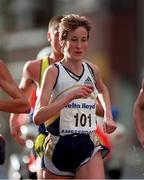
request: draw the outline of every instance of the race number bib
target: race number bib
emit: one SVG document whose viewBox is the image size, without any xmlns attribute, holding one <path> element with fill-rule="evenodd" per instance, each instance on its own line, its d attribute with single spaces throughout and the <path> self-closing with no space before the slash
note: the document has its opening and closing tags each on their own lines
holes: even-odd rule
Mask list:
<svg viewBox="0 0 144 180">
<path fill-rule="evenodd" d="M 90 99 L 80 99 L 74 100 L 61 110 L 60 115 L 60 134 L 63 135 L 69 134 L 78 133 L 86 134 L 91 132 L 95 130 L 96 128 L 96 102 L 94 99 Z"/>
</svg>

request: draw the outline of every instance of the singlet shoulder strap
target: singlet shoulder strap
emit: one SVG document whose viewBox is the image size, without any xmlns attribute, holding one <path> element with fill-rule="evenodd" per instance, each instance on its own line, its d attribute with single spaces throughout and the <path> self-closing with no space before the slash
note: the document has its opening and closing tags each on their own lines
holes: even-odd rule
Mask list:
<svg viewBox="0 0 144 180">
<path fill-rule="evenodd" d="M 95 77 L 94 72 L 91 66 L 86 62 L 85 64 L 86 64 L 93 78 L 94 82 L 96 82 L 96 81 Z"/>
<path fill-rule="evenodd" d="M 46 69 L 50 64 L 49 61 L 48 56 L 45 56 L 42 60 L 41 64 L 40 75 L 40 87 L 42 82 L 42 81 L 44 73 Z"/>
</svg>

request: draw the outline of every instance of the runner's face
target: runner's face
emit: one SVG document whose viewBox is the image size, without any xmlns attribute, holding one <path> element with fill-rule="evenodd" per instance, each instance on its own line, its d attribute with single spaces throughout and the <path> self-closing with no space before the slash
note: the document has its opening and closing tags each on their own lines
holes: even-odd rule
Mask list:
<svg viewBox="0 0 144 180">
<path fill-rule="evenodd" d="M 61 55 L 61 48 L 59 42 L 59 35 L 58 28 L 57 28 L 52 32 L 50 32 L 50 37 L 51 41 L 50 39 L 51 46 L 54 52 L 56 53 L 60 53 Z"/>
<path fill-rule="evenodd" d="M 87 30 L 83 27 L 79 27 L 73 31 L 69 31 L 67 39 L 65 43 L 64 50 L 64 54 L 66 57 L 67 58 L 74 60 L 72 61 L 77 61 L 82 60 L 85 56 L 88 44 L 88 34 Z"/>
</svg>

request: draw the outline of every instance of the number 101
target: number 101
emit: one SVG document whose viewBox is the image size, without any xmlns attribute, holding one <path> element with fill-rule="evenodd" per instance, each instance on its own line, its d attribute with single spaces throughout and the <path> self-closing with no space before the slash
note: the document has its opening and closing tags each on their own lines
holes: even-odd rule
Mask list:
<svg viewBox="0 0 144 180">
<path fill-rule="evenodd" d="M 90 113 L 87 117 L 83 112 L 83 114 L 79 114 L 77 113 L 74 117 L 76 121 L 75 120 L 75 125 L 76 127 L 81 126 L 83 127 L 87 125 L 85 124 L 88 123 L 88 126 L 91 127 L 91 115 Z"/>
</svg>

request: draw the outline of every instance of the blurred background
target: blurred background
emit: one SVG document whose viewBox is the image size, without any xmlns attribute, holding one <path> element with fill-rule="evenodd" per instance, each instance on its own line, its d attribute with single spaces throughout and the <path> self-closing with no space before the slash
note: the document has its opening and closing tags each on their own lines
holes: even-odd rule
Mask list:
<svg viewBox="0 0 144 180">
<path fill-rule="evenodd" d="M 141 81 L 144 74 L 144 10 L 144 0 L 40 0 L 0 0 L 0 58 L 2 58 L 7 65 L 13 77 L 17 81 L 18 85 L 22 75 L 23 65 L 29 60 L 35 59 L 38 52 L 43 48 L 48 45 L 47 38 L 47 26 L 50 19 L 55 15 L 74 13 L 87 16 L 92 21 L 92 31 L 90 36 L 89 47 L 87 55 L 88 59 L 96 64 L 100 67 L 102 76 L 105 83 L 107 84 L 110 94 L 112 105 L 118 108 L 120 113 L 119 122 L 122 123 L 126 130 L 125 136 L 127 140 L 125 141 L 126 151 L 123 153 L 125 161 L 123 168 L 123 172 L 121 179 L 144 179 L 144 152 L 139 143 L 135 132 L 132 114 L 133 105 L 141 86 Z M 9 114 L 0 112 L 0 132 L 6 137 L 6 161 L 4 165 L 0 166 L 0 178 L 8 178 L 9 160 L 10 154 L 21 151 L 20 145 L 18 145 L 10 134 L 9 125 Z M 0 99 L 6 96 L 4 93 L 0 92 Z"/>
</svg>

